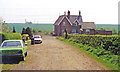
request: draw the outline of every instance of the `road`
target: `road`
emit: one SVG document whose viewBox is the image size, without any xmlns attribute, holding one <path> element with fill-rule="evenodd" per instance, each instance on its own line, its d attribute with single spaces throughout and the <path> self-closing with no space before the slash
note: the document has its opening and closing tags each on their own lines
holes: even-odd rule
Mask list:
<svg viewBox="0 0 120 72">
<path fill-rule="evenodd" d="M 26 57 L 24 62 L 14 65 L 10 70 L 107 70 L 107 68 L 103 65 L 88 55 L 81 51 L 77 48 L 74 47 L 70 45 L 65 43 L 62 41 L 55 39 L 55 37 L 48 36 L 44 36 L 43 39 L 43 43 L 41 44 L 37 44 L 28 46 L 28 56 Z"/>
</svg>

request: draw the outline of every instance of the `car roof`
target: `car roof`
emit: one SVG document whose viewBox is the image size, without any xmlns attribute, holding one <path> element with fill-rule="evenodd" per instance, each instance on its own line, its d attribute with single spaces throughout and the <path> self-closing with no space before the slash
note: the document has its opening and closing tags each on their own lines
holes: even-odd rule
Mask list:
<svg viewBox="0 0 120 72">
<path fill-rule="evenodd" d="M 14 41 L 20 41 L 20 43 L 24 43 L 23 42 L 22 40 L 7 40 L 3 41 L 3 43 L 1 45 L 5 42 Z M 23 44 L 22 45 L 23 47 Z"/>
<path fill-rule="evenodd" d="M 7 41 L 18 41 L 22 42 L 22 40 L 4 40 Z"/>
</svg>

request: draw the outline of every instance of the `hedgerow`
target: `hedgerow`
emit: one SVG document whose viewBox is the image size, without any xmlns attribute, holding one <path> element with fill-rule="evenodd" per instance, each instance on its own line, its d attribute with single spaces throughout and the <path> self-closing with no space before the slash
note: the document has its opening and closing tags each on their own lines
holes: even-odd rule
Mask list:
<svg viewBox="0 0 120 72">
<path fill-rule="evenodd" d="M 20 33 L 8 33 L 2 32 L 0 33 L 1 41 L 2 42 L 5 40 L 22 40 L 22 37 Z"/>
<path fill-rule="evenodd" d="M 63 41 L 65 41 L 75 46 L 76 46 L 82 50 L 86 52 L 99 60 L 103 62 L 112 68 L 117 69 L 119 68 L 119 64 L 118 66 L 119 62 L 118 60 L 119 56 L 120 40 L 119 41 L 120 37 L 120 36 L 113 36 L 97 35 L 68 35 L 68 37 L 66 40 L 64 36 L 60 37 L 57 37 L 57 39 L 59 39 Z"/>
<path fill-rule="evenodd" d="M 83 45 L 87 45 L 92 47 L 96 49 L 103 49 L 111 52 L 112 54 L 117 55 L 119 54 L 120 42 L 119 38 L 120 40 L 120 36 L 102 36 L 90 35 L 92 36 L 86 35 L 68 35 L 68 40 L 78 43 L 82 43 Z"/>
</svg>

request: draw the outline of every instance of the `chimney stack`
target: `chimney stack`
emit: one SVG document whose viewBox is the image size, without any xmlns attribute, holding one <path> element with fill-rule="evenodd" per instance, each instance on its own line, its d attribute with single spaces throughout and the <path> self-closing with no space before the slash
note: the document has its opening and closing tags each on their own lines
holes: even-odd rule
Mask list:
<svg viewBox="0 0 120 72">
<path fill-rule="evenodd" d="M 81 11 L 79 9 L 79 16 L 81 16 Z"/>
<path fill-rule="evenodd" d="M 70 19 L 70 11 L 68 9 L 68 19 Z"/>
<path fill-rule="evenodd" d="M 66 16 L 66 11 L 64 11 L 64 16 Z"/>
</svg>

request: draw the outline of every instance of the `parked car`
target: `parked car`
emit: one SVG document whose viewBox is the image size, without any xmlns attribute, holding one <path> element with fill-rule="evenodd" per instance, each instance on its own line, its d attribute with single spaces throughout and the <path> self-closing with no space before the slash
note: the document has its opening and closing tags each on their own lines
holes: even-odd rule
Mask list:
<svg viewBox="0 0 120 72">
<path fill-rule="evenodd" d="M 34 40 L 34 43 L 42 43 L 42 39 L 40 35 L 35 35 L 33 36 Z"/>
<path fill-rule="evenodd" d="M 22 40 L 6 40 L 2 42 L 4 43 L 1 44 L 0 51 L 0 56 L 2 56 L 2 58 L 7 57 L 14 58 L 12 57 L 18 58 L 20 58 L 18 59 L 24 61 L 24 57 L 28 56 L 27 55 L 27 43 L 26 46 Z"/>
<path fill-rule="evenodd" d="M 42 35 L 40 34 L 34 34 L 34 37 L 36 35 L 40 35 L 40 36 L 42 39 Z"/>
</svg>

